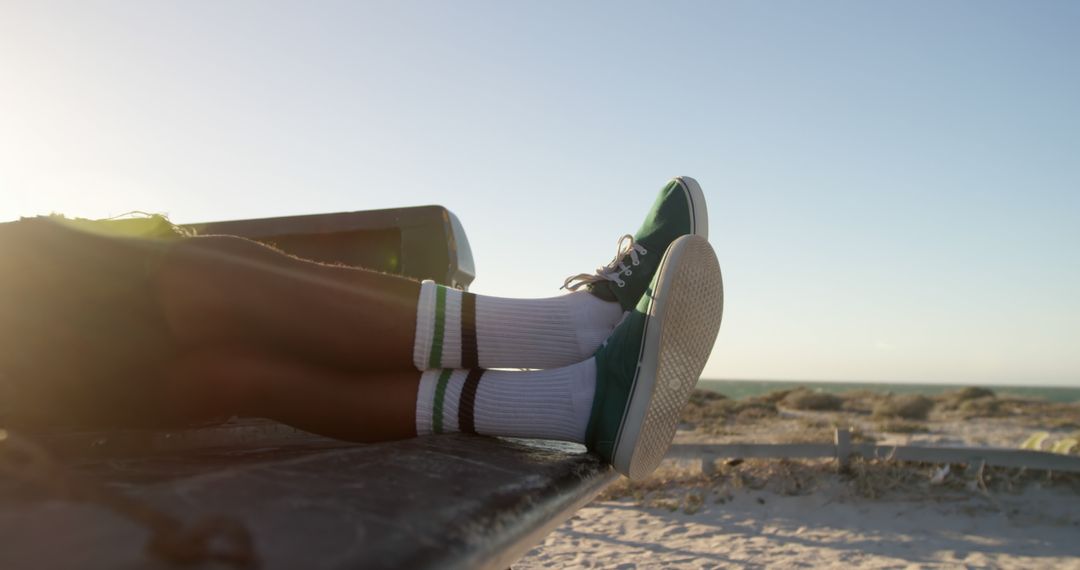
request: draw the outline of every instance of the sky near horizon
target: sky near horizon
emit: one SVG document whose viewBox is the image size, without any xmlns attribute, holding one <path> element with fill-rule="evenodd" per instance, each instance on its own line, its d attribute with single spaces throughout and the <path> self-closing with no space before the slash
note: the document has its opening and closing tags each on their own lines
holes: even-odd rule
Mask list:
<svg viewBox="0 0 1080 570">
<path fill-rule="evenodd" d="M 479 274 L 472 291 L 505 296 L 553 296 L 566 275 L 590 270 L 612 259 L 618 236 L 636 230 L 658 189 L 674 174 L 692 175 L 703 185 L 710 210 L 710 238 L 725 272 L 725 320 L 704 377 L 1080 385 L 1080 3 L 1059 1 L 781 2 L 50 2 L 0 0 L 0 222 L 50 211 L 97 218 L 135 210 L 164 212 L 180 223 L 440 203 L 458 214 L 470 239 Z"/>
</svg>

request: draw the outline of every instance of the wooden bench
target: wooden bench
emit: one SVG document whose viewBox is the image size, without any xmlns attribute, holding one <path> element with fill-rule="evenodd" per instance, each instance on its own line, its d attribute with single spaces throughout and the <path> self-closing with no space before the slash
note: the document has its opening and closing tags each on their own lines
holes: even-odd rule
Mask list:
<svg viewBox="0 0 1080 570">
<path fill-rule="evenodd" d="M 193 430 L 55 434 L 41 440 L 67 464 L 70 476 L 100 481 L 125 495 L 188 522 L 209 516 L 228 516 L 244 525 L 252 537 L 255 557 L 265 569 L 454 568 L 467 569 L 506 568 L 616 478 L 613 471 L 579 446 L 564 443 L 492 438 L 456 434 L 369 445 L 356 445 L 312 435 L 264 420 L 243 420 L 220 426 Z M 102 507 L 82 502 L 29 499 L 0 483 L 0 568 L 96 568 L 105 569 L 170 567 L 144 551 L 149 530 Z M 222 568 L 206 563 L 195 568 Z"/>
</svg>

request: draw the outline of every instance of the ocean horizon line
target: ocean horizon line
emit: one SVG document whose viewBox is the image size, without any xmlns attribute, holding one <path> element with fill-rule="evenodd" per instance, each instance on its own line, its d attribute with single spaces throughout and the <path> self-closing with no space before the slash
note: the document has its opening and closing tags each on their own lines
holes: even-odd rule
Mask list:
<svg viewBox="0 0 1080 570">
<path fill-rule="evenodd" d="M 824 384 L 856 384 L 863 385 L 870 384 L 926 386 L 937 387 L 942 386 L 965 387 L 1036 388 L 1047 388 L 1080 389 L 1080 379 L 1070 383 L 1058 383 L 1048 382 L 1022 383 L 991 381 L 976 382 L 919 380 L 881 380 L 877 379 L 857 380 L 827 379 L 797 379 L 775 378 L 730 378 L 700 377 L 698 381 L 719 382 L 760 382 L 781 384 L 801 383 Z"/>
<path fill-rule="evenodd" d="M 858 390 L 904 394 L 936 395 L 969 387 L 977 387 L 989 389 L 999 394 L 1029 398 L 1036 398 L 1059 402 L 1080 402 L 1080 386 L 1021 384 L 967 383 L 963 384 L 868 381 L 835 381 L 785 380 L 705 379 L 698 380 L 697 388 L 721 394 L 734 399 L 759 396 L 770 392 L 804 387 L 825 392 L 840 393 Z"/>
</svg>

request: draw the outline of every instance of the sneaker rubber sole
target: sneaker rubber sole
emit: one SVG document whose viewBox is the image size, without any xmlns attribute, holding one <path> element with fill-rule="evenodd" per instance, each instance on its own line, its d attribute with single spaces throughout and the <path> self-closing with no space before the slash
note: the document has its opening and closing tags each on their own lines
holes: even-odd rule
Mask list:
<svg viewBox="0 0 1080 570">
<path fill-rule="evenodd" d="M 693 178 L 686 176 L 680 176 L 675 178 L 680 184 L 680 187 L 684 190 L 691 212 L 691 229 L 690 234 L 698 235 L 708 239 L 708 219 L 705 198 L 702 190 L 698 182 Z"/>
<path fill-rule="evenodd" d="M 646 478 L 658 466 L 670 446 L 681 414 L 711 352 L 721 323 L 723 304 L 722 277 L 715 253 L 705 238 L 689 234 L 678 239 L 670 246 L 660 267 L 655 291 L 647 313 L 649 317 L 642 338 L 642 350 L 630 397 L 616 438 L 612 462 L 617 470 L 635 480 Z"/>
</svg>

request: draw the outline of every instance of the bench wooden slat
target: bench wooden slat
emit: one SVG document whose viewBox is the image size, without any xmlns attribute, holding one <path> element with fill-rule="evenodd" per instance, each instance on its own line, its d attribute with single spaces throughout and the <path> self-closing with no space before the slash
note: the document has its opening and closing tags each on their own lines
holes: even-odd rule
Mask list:
<svg viewBox="0 0 1080 570">
<path fill-rule="evenodd" d="M 383 444 L 349 445 L 310 436 L 305 444 L 269 447 L 255 445 L 245 436 L 243 445 L 200 449 L 82 462 L 74 470 L 80 475 L 105 481 L 117 489 L 188 521 L 207 514 L 223 514 L 242 520 L 251 532 L 265 569 L 426 568 L 506 568 L 616 478 L 615 472 L 578 446 L 553 442 L 512 440 L 463 435 L 442 435 Z M 142 567 L 151 562 L 143 552 L 146 531 L 96 506 L 58 501 L 30 501 L 6 494 L 0 485 L 0 532 L 5 546 L 0 551 L 0 567 L 99 568 Z"/>
</svg>

